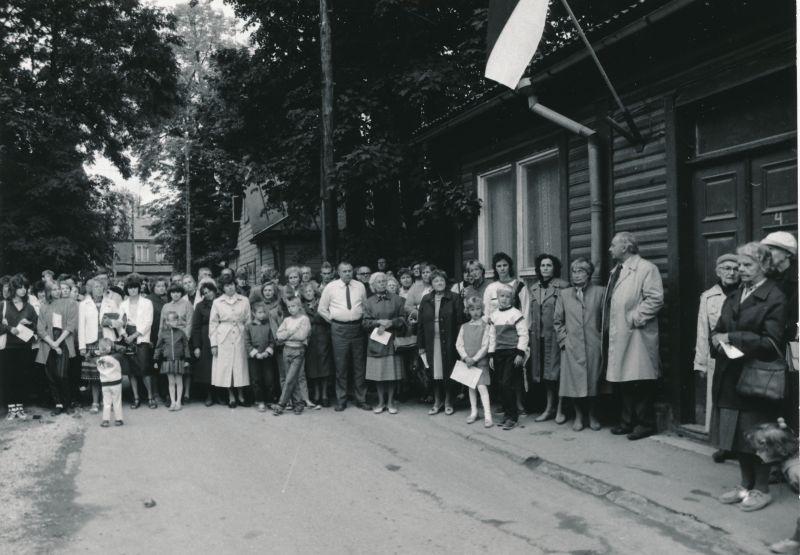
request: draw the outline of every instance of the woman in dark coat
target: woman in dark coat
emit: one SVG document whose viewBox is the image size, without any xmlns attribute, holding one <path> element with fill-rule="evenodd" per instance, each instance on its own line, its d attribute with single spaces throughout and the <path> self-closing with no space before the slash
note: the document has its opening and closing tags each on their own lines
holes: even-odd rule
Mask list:
<svg viewBox="0 0 800 555">
<path fill-rule="evenodd" d="M 460 327 L 464 321 L 463 304 L 461 297 L 447 290 L 447 277 L 444 272 L 437 270 L 432 273 L 431 282 L 433 291 L 425 295 L 420 302 L 418 313 L 418 347 L 420 355 L 431 370 L 434 383 L 434 404 L 428 414 L 433 415 L 439 413 L 444 406 L 445 414 L 449 415 L 454 412 L 451 401 L 453 394 L 450 376 L 458 357 L 455 345 Z M 444 405 L 441 402 L 444 393 Z"/>
<path fill-rule="evenodd" d="M 538 281 L 530 287 L 528 320 L 530 335 L 532 381 L 535 383 L 544 383 L 546 391 L 546 409 L 535 421 L 540 422 L 555 418 L 558 424 L 563 424 L 566 420 L 562 407 L 561 399 L 558 395 L 560 372 L 560 350 L 558 338 L 553 319 L 556 304 L 562 289 L 568 288 L 569 284 L 560 279 L 561 266 L 559 258 L 549 254 L 540 254 L 536 259 L 535 264 Z"/>
<path fill-rule="evenodd" d="M 746 439 L 747 432 L 762 424 L 775 421 L 779 415 L 780 403 L 759 398 L 740 396 L 736 389 L 744 364 L 755 359 L 766 361 L 774 360 L 783 354 L 779 351 L 785 328 L 786 298 L 774 282 L 764 276 L 770 261 L 769 252 L 765 246 L 752 242 L 737 249 L 742 287 L 726 297 L 718 322 L 711 337 L 713 355 L 717 361 L 712 387 L 712 399 L 713 403 L 711 429 L 712 440 L 719 449 L 733 452 L 740 463 L 741 485 L 720 496 L 719 501 L 726 504 L 738 504 L 743 511 L 758 510 L 770 503 L 769 483 L 769 466 L 762 462 Z M 740 358 L 728 358 L 722 345 L 735 347 L 744 354 Z"/>
<path fill-rule="evenodd" d="M 217 286 L 211 281 L 205 281 L 200 284 L 200 292 L 203 298 L 197 305 L 193 313 L 191 327 L 191 346 L 194 356 L 197 360 L 193 370 L 193 382 L 206 388 L 206 396 L 205 405 L 210 406 L 214 404 L 211 385 L 211 370 L 213 357 L 209 337 L 209 323 L 211 308 L 217 293 Z"/>
<path fill-rule="evenodd" d="M 331 406 L 327 394 L 328 378 L 334 373 L 330 325 L 318 312 L 319 295 L 317 286 L 311 282 L 304 282 L 299 287 L 300 294 L 306 314 L 311 322 L 311 333 L 308 339 L 308 345 L 305 358 L 305 370 L 311 402 L 327 407 Z"/>
<path fill-rule="evenodd" d="M 6 348 L 0 352 L 0 369 L 3 375 L 3 381 L 8 407 L 7 420 L 18 418 L 24 419 L 28 418 L 23 406 L 25 394 L 25 380 L 33 363 L 32 348 L 35 336 L 24 340 L 22 336 L 22 326 L 33 332 L 37 329 L 38 318 L 34 308 L 28 303 L 28 280 L 20 274 L 12 277 L 9 282 L 9 298 L 0 303 L 0 335 L 6 334 Z"/>
</svg>

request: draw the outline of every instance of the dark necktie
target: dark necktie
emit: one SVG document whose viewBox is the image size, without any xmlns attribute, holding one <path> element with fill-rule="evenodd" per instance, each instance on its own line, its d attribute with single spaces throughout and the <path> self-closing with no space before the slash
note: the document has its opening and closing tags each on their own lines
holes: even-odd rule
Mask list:
<svg viewBox="0 0 800 555">
<path fill-rule="evenodd" d="M 349 283 L 345 283 L 346 289 L 346 301 L 347 309 L 350 310 L 352 309 L 351 296 L 350 297 Z"/>
</svg>

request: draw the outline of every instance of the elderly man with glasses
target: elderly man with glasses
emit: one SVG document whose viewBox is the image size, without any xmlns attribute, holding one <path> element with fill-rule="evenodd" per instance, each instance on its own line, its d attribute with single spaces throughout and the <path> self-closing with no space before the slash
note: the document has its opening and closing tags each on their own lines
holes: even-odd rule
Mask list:
<svg viewBox="0 0 800 555">
<path fill-rule="evenodd" d="M 716 275 L 718 279 L 714 285 L 700 295 L 700 299 L 698 315 L 694 364 L 694 370 L 704 375 L 707 381 L 706 402 L 706 413 L 705 428 L 709 430 L 711 414 L 711 387 L 715 366 L 715 360 L 711 357 L 709 337 L 719 318 L 723 304 L 728 294 L 734 292 L 739 285 L 738 258 L 735 254 L 723 254 L 716 259 Z M 728 458 L 728 454 L 721 450 L 716 452 L 712 456 L 715 462 L 723 462 Z"/>
</svg>

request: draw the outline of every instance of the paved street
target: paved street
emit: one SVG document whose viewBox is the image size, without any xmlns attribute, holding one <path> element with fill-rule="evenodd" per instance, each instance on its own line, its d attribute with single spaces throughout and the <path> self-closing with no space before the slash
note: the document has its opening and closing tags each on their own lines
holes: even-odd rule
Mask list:
<svg viewBox="0 0 800 555">
<path fill-rule="evenodd" d="M 81 419 L 85 434 L 82 444 L 71 449 L 61 484 L 50 482 L 38 504 L 59 506 L 51 516 L 56 526 L 42 525 L 32 551 L 55 551 L 61 553 L 137 553 L 157 551 L 175 553 L 220 553 L 268 551 L 319 553 L 479 553 L 702 553 L 711 550 L 668 526 L 660 525 L 542 474 L 533 467 L 453 432 L 453 418 L 462 423 L 464 415 L 428 417 L 421 406 L 405 406 L 397 416 L 372 414 L 350 408 L 342 414 L 327 410 L 277 417 L 250 409 L 207 408 L 195 404 L 176 414 L 163 409 L 126 411 L 126 427 L 103 429 L 87 414 Z M 508 432 L 495 428 L 487 434 L 512 434 L 523 430 Z M 152 498 L 157 504 L 150 509 L 143 504 Z"/>
</svg>

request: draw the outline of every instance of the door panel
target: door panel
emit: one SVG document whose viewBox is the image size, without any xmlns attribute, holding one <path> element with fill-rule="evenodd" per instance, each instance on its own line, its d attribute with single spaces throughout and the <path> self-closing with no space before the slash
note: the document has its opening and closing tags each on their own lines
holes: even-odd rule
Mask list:
<svg viewBox="0 0 800 555">
<path fill-rule="evenodd" d="M 759 240 L 772 231 L 782 230 L 789 231 L 796 235 L 797 231 L 797 159 L 795 149 L 787 148 L 781 151 L 753 158 L 751 165 L 752 212 L 754 235 L 751 240 Z"/>
<path fill-rule="evenodd" d="M 734 252 L 737 245 L 746 233 L 747 215 L 742 213 L 742 207 L 746 205 L 745 192 L 745 164 L 740 162 L 698 170 L 693 177 L 693 200 L 695 231 L 694 298 L 698 298 L 700 293 L 709 287 L 715 280 L 715 260 L 721 254 Z"/>
</svg>

